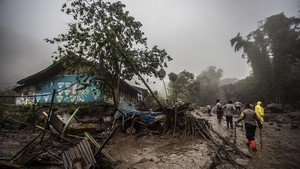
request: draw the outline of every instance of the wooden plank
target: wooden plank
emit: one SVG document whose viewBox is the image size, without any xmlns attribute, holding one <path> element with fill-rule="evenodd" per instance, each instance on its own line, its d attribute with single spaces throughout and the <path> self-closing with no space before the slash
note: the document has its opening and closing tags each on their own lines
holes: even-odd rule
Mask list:
<svg viewBox="0 0 300 169">
<path fill-rule="evenodd" d="M 79 142 L 78 147 L 82 155 L 83 159 L 84 160 L 86 164 L 88 164 L 88 160 L 85 154 L 84 155 L 84 151 Z"/>
<path fill-rule="evenodd" d="M 21 165 L 12 163 L 8 161 L 4 160 L 0 160 L 0 166 L 2 166 L 3 168 L 3 166 L 7 167 L 16 168 L 20 168 L 23 166 Z"/>
<path fill-rule="evenodd" d="M 87 158 L 87 164 L 92 164 L 92 160 L 91 160 L 89 155 L 83 142 L 80 142 L 80 145 L 86 158 Z"/>
<path fill-rule="evenodd" d="M 86 150 L 90 159 L 92 164 L 95 164 L 96 162 L 92 152 L 91 153 L 91 149 L 88 141 L 86 140 L 88 139 L 84 139 L 82 142 L 84 143 Z"/>
<path fill-rule="evenodd" d="M 72 160 L 70 156 L 70 154 L 67 150 L 65 153 L 65 155 L 67 159 L 69 168 L 71 169 L 72 167 Z"/>
<path fill-rule="evenodd" d="M 65 153 L 62 153 L 63 164 L 65 168 L 65 169 L 69 169 L 69 164 L 67 159 L 65 155 Z"/>
</svg>

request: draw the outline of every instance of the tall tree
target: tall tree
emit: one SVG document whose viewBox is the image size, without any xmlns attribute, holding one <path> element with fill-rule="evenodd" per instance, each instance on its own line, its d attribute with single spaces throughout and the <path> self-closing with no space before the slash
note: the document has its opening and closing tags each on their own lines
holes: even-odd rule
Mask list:
<svg viewBox="0 0 300 169">
<path fill-rule="evenodd" d="M 219 89 L 220 81 L 223 76 L 223 70 L 219 68 L 218 70 L 215 66 L 210 66 L 205 70 L 203 71 L 197 76 L 195 81 L 199 82 L 200 86 L 200 98 L 198 98 L 200 103 L 203 105 L 210 104 L 214 103 L 216 98 L 217 98 L 219 91 Z"/>
<path fill-rule="evenodd" d="M 206 76 L 206 77 L 219 84 L 220 80 L 223 76 L 223 71 L 222 69 L 218 69 L 214 66 L 209 66 L 207 69 L 207 70 L 202 71 L 200 75 L 197 77 L 202 77 Z"/>
<path fill-rule="evenodd" d="M 150 76 L 159 77 L 159 70 L 164 67 L 167 67 L 167 62 L 172 60 L 165 50 L 161 50 L 156 46 L 150 49 L 147 44 L 147 40 L 144 36 L 144 34 L 140 29 L 142 24 L 129 15 L 129 12 L 124 10 L 125 5 L 120 2 L 111 3 L 100 0 L 96 1 L 92 0 L 72 0 L 63 5 L 61 10 L 67 14 L 73 17 L 73 21 L 68 24 L 69 29 L 67 33 L 61 34 L 56 38 L 52 39 L 46 39 L 46 42 L 59 44 L 57 51 L 53 54 L 54 60 L 59 60 L 70 70 L 74 70 L 79 66 L 88 66 L 84 75 L 97 77 L 101 79 L 105 85 L 102 91 L 109 96 L 113 96 L 115 103 L 118 103 L 119 80 L 131 80 L 136 73 L 143 75 Z"/>
<path fill-rule="evenodd" d="M 176 99 L 180 99 L 186 102 L 195 103 L 199 105 L 201 105 L 212 104 L 216 98 L 219 91 L 218 85 L 221 77 L 222 77 L 223 71 L 222 69 L 218 69 L 214 66 L 210 66 L 207 70 L 204 71 L 195 78 L 193 74 L 185 70 L 181 72 L 178 74 L 173 73 L 173 72 L 168 75 L 170 80 L 169 87 L 171 89 L 169 97 L 169 100 L 174 101 L 176 101 Z"/>
<path fill-rule="evenodd" d="M 299 18 L 292 17 L 288 18 L 283 13 L 271 16 L 260 22 L 258 29 L 248 34 L 247 38 L 243 39 L 239 34 L 235 37 L 231 39 L 231 44 L 234 48 L 235 51 L 243 50 L 242 57 L 247 59 L 247 61 L 250 65 L 252 67 L 253 75 L 256 81 L 256 85 L 261 89 L 258 95 L 263 96 L 266 101 L 275 101 L 283 103 L 290 96 L 286 96 L 287 90 L 291 90 L 287 86 L 288 78 L 290 77 L 292 68 L 299 63 L 300 40 L 299 27 Z"/>
<path fill-rule="evenodd" d="M 267 18 L 264 24 L 261 29 L 265 32 L 265 36 L 268 37 L 268 45 L 273 57 L 272 61 L 273 67 L 273 71 L 275 75 L 275 90 L 277 95 L 275 99 L 279 102 L 285 102 L 285 94 L 287 91 L 287 82 L 288 78 L 291 74 L 292 65 L 299 64 L 300 36 L 299 28 L 300 19 L 295 17 L 287 18 L 282 12 L 281 14 L 271 16 L 271 17 Z"/>
<path fill-rule="evenodd" d="M 163 81 L 164 88 L 166 97 L 165 97 L 167 100 L 168 94 L 166 86 L 164 79 L 166 75 L 166 71 L 164 69 L 160 69 L 159 72 L 159 79 Z"/>
<path fill-rule="evenodd" d="M 177 101 L 175 100 L 180 99 L 184 101 L 189 102 L 188 96 L 189 98 L 188 88 L 190 84 L 194 81 L 194 74 L 191 73 L 185 70 L 177 74 L 173 73 L 173 72 L 168 75 L 169 76 L 170 84 L 169 82 L 170 94 L 168 100 L 173 101 Z"/>
</svg>

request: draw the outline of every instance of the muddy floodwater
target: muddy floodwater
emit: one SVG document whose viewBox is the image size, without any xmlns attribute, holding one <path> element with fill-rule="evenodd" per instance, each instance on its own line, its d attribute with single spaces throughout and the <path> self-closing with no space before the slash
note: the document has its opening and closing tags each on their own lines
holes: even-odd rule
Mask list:
<svg viewBox="0 0 300 169">
<path fill-rule="evenodd" d="M 249 168 L 272 168 L 277 169 L 290 168 L 288 169 L 295 168 L 300 168 L 300 132 L 299 128 L 291 130 L 290 124 L 278 124 L 274 123 L 273 125 L 269 125 L 269 123 L 266 123 L 262 131 L 262 137 L 263 143 L 262 150 L 259 144 L 258 147 L 258 152 L 253 154 L 253 159 Z M 258 132 L 255 133 L 259 136 Z"/>
<path fill-rule="evenodd" d="M 245 144 L 247 139 L 245 137 L 245 131 L 240 127 L 237 128 L 237 146 L 241 149 L 249 153 L 253 157 L 247 163 L 246 168 L 253 169 L 263 168 L 264 169 L 295 169 L 300 168 L 300 128 L 292 128 L 291 125 L 293 124 L 297 126 L 300 126 L 299 116 L 300 118 L 300 112 L 292 112 L 294 113 L 281 114 L 273 115 L 276 117 L 281 118 L 280 122 L 276 122 L 276 120 L 272 119 L 268 122 L 265 122 L 261 131 L 261 140 L 259 129 L 257 128 L 255 137 L 257 145 L 257 152 L 254 152 L 247 148 Z M 220 127 L 216 122 L 216 117 L 212 117 L 208 116 L 207 118 L 214 124 L 214 128 L 223 135 L 228 138 L 233 138 L 234 134 L 234 130 L 228 129 L 225 125 L 225 120 Z M 293 121 L 286 117 L 293 116 L 297 117 L 297 120 Z M 233 119 L 236 120 L 237 116 Z"/>
<path fill-rule="evenodd" d="M 186 168 L 224 168 L 221 166 L 217 166 L 213 165 L 213 159 L 215 155 L 206 141 L 200 138 L 187 137 L 185 138 L 180 138 L 171 135 L 165 136 L 144 136 L 140 137 L 124 135 L 119 135 L 112 140 L 114 140 L 113 144 L 109 145 L 110 153 L 119 163 L 114 167 L 119 169 L 124 168 L 150 168 L 154 169 L 165 168 L 173 168 L 177 169 Z M 245 130 L 238 126 L 236 130 L 237 138 L 236 146 L 244 152 L 252 157 L 252 159 L 248 159 L 236 158 L 236 160 L 246 168 L 251 169 L 256 169 L 260 168 L 267 169 L 300 168 L 300 128 L 291 128 L 291 124 L 300 125 L 299 121 L 294 121 L 292 122 L 287 120 L 280 123 L 278 122 L 266 122 L 263 127 L 261 136 L 262 142 L 260 139 L 259 129 L 257 128 L 256 133 L 257 153 L 250 150 L 246 145 Z M 216 115 L 210 116 L 202 113 L 202 117 L 208 119 L 212 125 L 213 129 L 232 142 L 234 138 L 234 129 L 227 129 L 224 116 L 221 125 L 217 124 Z M 300 117 L 300 112 L 298 113 L 292 113 Z M 233 119 L 236 120 L 237 116 Z"/>
<path fill-rule="evenodd" d="M 207 144 L 204 140 L 190 137 L 180 138 L 168 135 L 169 136 L 145 136 L 138 138 L 134 136 L 124 136 L 126 137 L 119 136 L 114 139 L 115 143 L 109 146 L 110 149 L 110 153 L 119 163 L 114 167 L 118 169 L 125 168 L 158 168 L 167 169 L 171 168 L 175 169 L 188 168 L 192 169 L 201 168 L 209 168 L 212 163 L 213 152 L 209 148 Z"/>
<path fill-rule="evenodd" d="M 176 135 L 136 135 L 130 135 L 122 133 L 118 131 L 109 142 L 105 148 L 108 153 L 117 163 L 111 167 L 117 169 L 170 169 L 184 169 L 205 168 L 209 169 L 214 168 L 224 168 L 224 166 L 216 165 L 216 155 L 210 145 L 211 143 L 202 138 L 192 137 L 184 137 Z M 288 114 L 282 115 L 281 123 L 271 120 L 263 125 L 261 138 L 258 128 L 256 132 L 257 152 L 250 150 L 246 145 L 245 131 L 240 127 L 236 128 L 237 139 L 236 146 L 244 152 L 252 157 L 247 159 L 236 156 L 235 160 L 245 168 L 252 169 L 257 169 L 261 168 L 266 169 L 300 168 L 300 139 L 299 118 L 293 121 L 287 118 Z M 30 131 L 6 130 L 2 130 L 0 136 L 0 158 L 10 158 L 31 140 L 35 136 Z M 211 124 L 214 130 L 233 143 L 235 129 L 227 129 L 224 116 L 221 125 L 217 124 L 216 119 L 216 115 L 210 116 L 206 114 L 201 114 L 203 118 L 206 118 Z M 30 165 L 25 168 L 63 168 L 63 166 L 41 166 L 35 167 Z M 294 116 L 300 117 L 300 112 L 293 113 Z M 295 127 L 291 127 L 292 123 Z"/>
</svg>

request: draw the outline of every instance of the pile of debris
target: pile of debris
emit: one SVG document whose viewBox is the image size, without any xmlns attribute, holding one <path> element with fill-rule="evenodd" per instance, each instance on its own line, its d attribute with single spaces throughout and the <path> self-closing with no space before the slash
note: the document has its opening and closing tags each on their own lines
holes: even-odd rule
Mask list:
<svg viewBox="0 0 300 169">
<path fill-rule="evenodd" d="M 224 147 L 223 143 L 215 141 L 216 134 L 212 129 L 209 122 L 198 113 L 191 104 L 187 103 L 178 104 L 173 106 L 165 106 L 153 111 L 139 111 L 134 108 L 131 103 L 127 103 L 121 102 L 118 110 L 114 115 L 114 121 L 106 128 L 99 129 L 99 124 L 90 124 L 76 123 L 72 124 L 79 109 L 78 107 L 67 119 L 62 119 L 57 113 L 50 111 L 48 113 L 44 112 L 45 118 L 45 123 L 44 127 L 35 125 L 41 132 L 11 158 L 4 158 L 0 159 L 0 166 L 17 168 L 21 168 L 27 165 L 39 164 L 46 165 L 60 165 L 67 169 L 92 168 L 103 168 L 104 165 L 107 168 L 112 167 L 116 162 L 109 154 L 106 145 L 120 126 L 121 130 L 126 133 L 139 135 L 152 133 L 161 135 L 170 134 L 183 137 L 188 136 L 200 137 L 206 139 L 211 145 L 220 159 L 220 161 L 222 157 L 219 152 L 225 153 L 225 158 L 234 166 L 239 167 L 230 157 L 230 155 Z M 9 118 L 5 118 L 6 120 L 1 122 L 9 122 L 15 125 L 26 126 L 31 125 Z M 239 153 L 244 156 L 240 150 L 224 138 L 220 138 Z"/>
<path fill-rule="evenodd" d="M 198 113 L 195 117 L 195 112 L 193 107 L 192 107 L 190 103 L 185 103 L 181 105 L 177 105 L 173 107 L 165 107 L 167 119 L 168 119 L 165 125 L 165 133 L 170 133 L 177 134 L 183 136 L 194 136 L 207 137 L 210 135 L 209 128 L 209 124 L 207 120 L 203 118 L 200 117 L 202 116 Z"/>
<path fill-rule="evenodd" d="M 121 101 L 117 112 L 114 117 L 114 119 L 119 119 L 121 126 L 122 130 L 129 134 L 133 134 L 137 132 L 163 134 L 171 134 L 183 136 L 199 136 L 201 137 L 210 135 L 209 130 L 209 125 L 208 121 L 200 116 L 201 115 L 195 116 L 193 113 L 194 107 L 189 103 L 176 104 L 173 106 L 164 106 L 153 111 L 152 110 L 145 112 L 136 110 L 134 106 L 130 103 L 124 102 L 126 101 Z"/>
<path fill-rule="evenodd" d="M 104 159 L 111 163 L 115 163 L 104 148 L 105 145 L 119 126 L 118 123 L 109 130 L 100 130 L 96 127 L 97 125 L 90 124 L 74 123 L 78 125 L 71 124 L 75 117 L 79 109 L 78 107 L 68 119 L 61 119 L 57 112 L 48 111 L 50 113 L 42 112 L 45 116 L 45 122 L 44 127 L 37 125 L 33 127 L 39 129 L 39 135 L 31 134 L 35 137 L 26 145 L 14 155 L 12 157 L 6 156 L 1 157 L 0 162 L 0 166 L 7 168 L 21 168 L 27 165 L 60 165 L 67 169 L 88 168 L 99 166 L 100 161 L 95 159 Z M 24 127 L 32 127 L 28 124 L 8 117 L 3 117 L 1 121 L 1 127 L 6 128 L 12 126 L 17 129 L 23 129 Z M 86 131 L 90 130 L 91 128 L 98 131 L 93 133 L 98 133 L 93 136 Z M 77 129 L 81 131 L 74 135 L 71 131 Z"/>
</svg>

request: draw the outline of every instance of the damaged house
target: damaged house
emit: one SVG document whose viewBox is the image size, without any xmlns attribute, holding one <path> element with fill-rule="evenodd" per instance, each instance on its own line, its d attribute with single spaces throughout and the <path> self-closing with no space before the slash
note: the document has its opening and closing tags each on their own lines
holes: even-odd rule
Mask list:
<svg viewBox="0 0 300 169">
<path fill-rule="evenodd" d="M 50 103 L 51 99 L 52 91 L 55 89 L 57 92 L 54 97 L 53 102 L 58 104 L 69 103 L 87 103 L 108 104 L 112 104 L 112 99 L 105 97 L 101 92 L 96 86 L 92 84 L 88 86 L 84 87 L 82 83 L 78 80 L 80 75 L 80 69 L 74 73 L 69 72 L 68 70 L 64 69 L 62 65 L 58 63 L 54 63 L 43 70 L 25 78 L 17 82 L 19 86 L 14 89 L 19 97 L 16 98 L 16 104 L 21 105 L 19 104 L 40 103 Z M 137 105 L 142 104 L 145 96 L 148 92 L 147 90 L 139 87 L 132 86 L 125 82 L 126 81 L 121 81 L 120 86 L 120 98 L 127 100 Z"/>
</svg>

